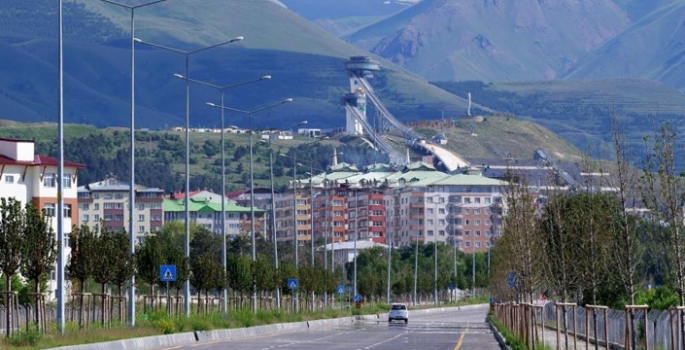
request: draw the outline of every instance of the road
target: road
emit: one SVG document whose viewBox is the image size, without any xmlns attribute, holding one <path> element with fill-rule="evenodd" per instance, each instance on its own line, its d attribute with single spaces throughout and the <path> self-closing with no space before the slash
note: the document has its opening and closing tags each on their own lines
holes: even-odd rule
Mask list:
<svg viewBox="0 0 685 350">
<path fill-rule="evenodd" d="M 424 314 L 411 314 L 408 325 L 401 323 L 388 324 L 387 319 L 358 321 L 353 323 L 325 328 L 286 332 L 256 338 L 196 344 L 185 349 L 217 350 L 222 349 L 264 350 L 279 349 L 304 350 L 334 349 L 341 350 L 382 350 L 386 349 L 399 350 L 490 350 L 501 349 L 485 321 L 487 306 L 465 309 L 443 312 L 436 312 Z"/>
</svg>

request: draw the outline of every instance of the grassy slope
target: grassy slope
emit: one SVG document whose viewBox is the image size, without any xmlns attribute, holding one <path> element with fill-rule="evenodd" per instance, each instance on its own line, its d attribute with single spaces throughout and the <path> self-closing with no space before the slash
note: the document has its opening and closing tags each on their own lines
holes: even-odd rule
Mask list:
<svg viewBox="0 0 685 350">
<path fill-rule="evenodd" d="M 288 97 L 296 99 L 291 107 L 278 108 L 277 119 L 273 113 L 269 115 L 269 125 L 286 126 L 303 119 L 310 119 L 312 127 L 341 127 L 344 113 L 338 106 L 340 96 L 350 88 L 342 64 L 348 56 L 364 54 L 363 50 L 336 38 L 295 14 L 267 0 L 201 1 L 180 0 L 141 9 L 136 13 L 137 37 L 163 44 L 188 49 L 211 45 L 241 34 L 247 38 L 242 42 L 193 56 L 190 63 L 190 77 L 223 85 L 272 73 L 274 79 L 257 87 L 246 86 L 227 94 L 227 105 L 248 109 Z M 65 119 L 73 123 L 91 123 L 99 126 L 128 125 L 129 93 L 129 49 L 126 41 L 129 17 L 125 11 L 101 2 L 79 1 L 67 8 L 65 15 L 69 24 L 66 37 L 65 60 Z M 15 62 L 7 76 L 0 83 L 0 100 L 11 113 L 6 117 L 21 120 L 54 120 L 56 76 L 54 57 L 55 52 L 50 30 L 54 24 L 54 14 L 44 7 L 30 16 L 14 16 L 12 11 L 26 13 L 28 4 L 15 0 L 9 0 L 14 4 L 1 18 L 7 29 L 1 29 L 0 55 L 11 58 Z M 182 124 L 185 98 L 183 84 L 171 78 L 171 73 L 184 71 L 183 57 L 159 50 L 138 46 L 136 53 L 136 68 L 137 124 L 143 127 L 157 128 Z M 431 115 L 438 115 L 442 109 L 465 110 L 464 100 L 440 90 L 394 65 L 382 60 L 383 71 L 374 82 L 380 96 L 400 119 L 416 119 L 419 112 L 429 110 Z M 193 86 L 191 94 L 191 125 L 218 125 L 216 115 L 204 107 L 204 102 L 217 99 L 216 92 Z M 23 33 L 18 27 L 37 28 Z M 410 106 L 402 103 L 407 100 L 418 101 Z M 30 106 L 28 111 L 21 106 Z"/>
</svg>

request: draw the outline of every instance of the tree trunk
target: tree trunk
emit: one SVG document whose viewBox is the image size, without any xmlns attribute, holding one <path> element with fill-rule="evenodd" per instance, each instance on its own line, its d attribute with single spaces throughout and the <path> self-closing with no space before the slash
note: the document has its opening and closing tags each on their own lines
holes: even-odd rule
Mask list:
<svg viewBox="0 0 685 350">
<path fill-rule="evenodd" d="M 34 279 L 35 287 L 35 317 L 36 329 L 40 331 L 42 330 L 44 331 L 42 328 L 41 315 L 42 307 L 40 289 L 40 282 L 39 278 Z"/>
<path fill-rule="evenodd" d="M 106 302 L 107 297 L 106 294 L 106 283 L 102 283 L 104 284 L 101 284 L 101 323 L 104 328 L 106 321 L 106 309 L 107 311 Z"/>
<path fill-rule="evenodd" d="M 12 333 L 12 308 L 11 285 L 11 276 L 8 274 L 6 274 L 6 295 L 5 299 L 6 313 L 6 331 L 5 335 L 9 338 Z"/>
</svg>

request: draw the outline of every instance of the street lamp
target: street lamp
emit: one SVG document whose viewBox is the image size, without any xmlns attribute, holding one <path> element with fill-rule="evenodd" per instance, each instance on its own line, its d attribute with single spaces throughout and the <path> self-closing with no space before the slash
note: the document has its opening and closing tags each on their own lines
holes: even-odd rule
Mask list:
<svg viewBox="0 0 685 350">
<path fill-rule="evenodd" d="M 63 19 L 63 5 L 62 0 L 58 0 L 58 55 L 57 59 L 58 71 L 58 133 L 58 147 L 59 151 L 58 162 L 58 172 L 59 180 L 57 184 L 57 205 L 58 209 L 57 222 L 58 252 L 57 277 L 57 327 L 63 335 L 65 331 L 65 299 L 64 284 L 65 271 L 63 213 L 64 206 L 63 193 L 64 159 L 63 114 Z"/>
<path fill-rule="evenodd" d="M 255 238 L 256 234 L 254 208 L 255 204 L 254 199 L 254 173 L 253 150 L 252 133 L 253 135 L 252 124 L 252 114 L 262 111 L 284 104 L 292 102 L 292 97 L 284 100 L 252 110 L 243 110 L 224 106 L 222 100 L 222 105 L 217 105 L 210 102 L 206 102 L 209 106 L 240 113 L 248 115 L 248 121 L 250 125 L 249 139 L 250 169 L 250 197 L 251 207 L 250 211 L 251 215 L 251 233 L 252 253 L 251 255 L 252 261 L 256 261 L 256 242 Z M 256 313 L 256 287 L 253 282 L 252 295 L 252 309 L 253 313 Z"/>
<path fill-rule="evenodd" d="M 226 201 L 226 179 L 225 175 L 226 171 L 225 164 L 225 124 L 224 111 L 222 108 L 221 113 L 221 143 L 222 177 L 221 175 L 222 183 L 221 218 L 222 248 L 221 256 L 224 273 L 227 268 L 226 215 L 225 203 Z M 224 105 L 224 100 L 225 90 L 247 84 L 271 79 L 271 75 L 265 75 L 259 78 L 232 84 L 231 85 L 221 86 L 198 80 L 192 79 L 180 74 L 174 74 L 174 77 L 192 82 L 204 86 L 220 91 L 221 105 Z M 227 290 L 225 287 L 222 292 L 223 304 L 223 308 L 224 312 L 227 312 Z"/>
<path fill-rule="evenodd" d="M 189 59 L 191 55 L 224 45 L 244 40 L 242 36 L 240 36 L 218 44 L 190 51 L 186 51 L 166 46 L 150 43 L 134 37 L 133 41 L 153 47 L 185 55 L 185 72 L 184 76 L 186 97 L 186 113 L 185 128 L 186 154 L 185 177 L 185 252 L 186 264 L 189 264 L 190 254 L 190 216 L 189 207 L 190 167 L 189 163 L 190 155 L 190 137 L 189 132 L 190 108 Z M 190 317 L 190 283 L 188 278 L 186 278 L 184 292 L 184 304 L 186 316 Z"/>
<path fill-rule="evenodd" d="M 141 8 L 167 1 L 169 0 L 157 0 L 133 6 L 111 0 L 100 0 L 100 1 L 130 10 L 130 70 L 131 72 L 130 81 L 130 164 L 131 170 L 129 192 L 129 248 L 132 255 L 135 253 L 135 233 L 134 229 L 135 185 L 135 41 L 135 10 Z M 132 276 L 130 282 L 128 310 L 129 322 L 130 326 L 135 326 L 135 276 Z M 60 87 L 62 87 L 62 73 L 60 70 Z M 58 306 L 58 315 L 59 313 L 59 308 L 64 308 L 62 301 Z M 60 95 L 60 110 L 62 107 L 62 95 Z M 60 0 L 60 22 L 61 20 L 61 6 L 62 0 Z M 60 56 L 62 55 L 61 42 L 60 43 Z M 60 41 L 61 39 L 61 21 L 60 23 Z M 60 328 L 63 329 L 63 321 Z M 62 61 L 60 57 L 60 65 Z"/>
</svg>

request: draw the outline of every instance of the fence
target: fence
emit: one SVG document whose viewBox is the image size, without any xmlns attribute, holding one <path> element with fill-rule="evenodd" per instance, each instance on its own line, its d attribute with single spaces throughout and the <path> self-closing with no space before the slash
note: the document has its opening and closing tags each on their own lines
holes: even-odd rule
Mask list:
<svg viewBox="0 0 685 350">
<path fill-rule="evenodd" d="M 495 316 L 505 324 L 514 334 L 520 338 L 531 348 L 540 343 L 551 344 L 550 339 L 545 339 L 544 327 L 550 327 L 556 330 L 555 349 L 578 349 L 577 338 L 588 339 L 590 343 L 597 344 L 595 348 L 605 348 L 607 339 L 610 344 L 617 345 L 627 350 L 685 349 L 685 307 L 678 307 L 663 311 L 651 310 L 641 305 L 628 305 L 625 310 L 613 310 L 603 306 L 592 306 L 582 307 L 567 303 L 550 303 L 543 304 L 516 304 L 512 303 L 496 304 L 494 308 Z"/>
</svg>

